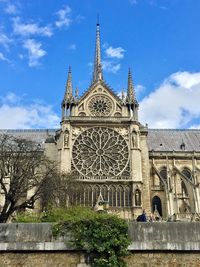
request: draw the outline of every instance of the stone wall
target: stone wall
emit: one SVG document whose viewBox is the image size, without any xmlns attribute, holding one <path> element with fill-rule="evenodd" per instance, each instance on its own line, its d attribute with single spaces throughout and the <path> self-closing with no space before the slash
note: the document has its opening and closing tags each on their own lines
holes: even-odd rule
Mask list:
<svg viewBox="0 0 200 267">
<path fill-rule="evenodd" d="M 83 263 L 83 254 L 75 252 L 70 252 L 56 251 L 54 252 L 6 252 L 0 253 L 0 266 L 3 267 L 90 267 Z M 152 251 L 147 253 L 143 252 L 131 252 L 131 254 L 126 260 L 128 267 L 184 267 L 200 267 L 200 257 L 199 253 L 191 252 L 173 252 L 161 252 L 157 253 Z"/>
<path fill-rule="evenodd" d="M 150 252 L 138 252 L 140 253 L 132 252 L 131 255 L 127 258 L 126 262 L 127 260 L 128 267 L 200 267 L 200 255 L 199 253 L 191 252 L 165 252 L 156 252 L 152 251 Z"/>
<path fill-rule="evenodd" d="M 129 248 L 130 254 L 126 259 L 128 267 L 155 267 L 159 266 L 166 267 L 200 267 L 200 223 L 196 222 L 192 223 L 173 222 L 165 223 L 160 222 L 150 223 L 140 223 L 132 222 L 129 226 L 129 235 L 132 241 Z M 48 223 L 30 224 L 21 224 L 0 224 L 0 267 L 37 267 L 86 267 L 84 255 L 83 251 L 78 251 L 74 249 L 70 241 L 69 237 L 65 240 L 61 237 L 54 239 L 51 229 L 52 225 Z"/>
</svg>

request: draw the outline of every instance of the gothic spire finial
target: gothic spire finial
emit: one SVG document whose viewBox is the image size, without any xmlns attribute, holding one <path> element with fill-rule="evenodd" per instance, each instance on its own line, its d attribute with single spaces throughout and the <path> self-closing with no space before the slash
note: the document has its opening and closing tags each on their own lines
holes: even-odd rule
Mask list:
<svg viewBox="0 0 200 267">
<path fill-rule="evenodd" d="M 128 83 L 127 94 L 127 98 L 126 100 L 128 104 L 137 103 L 135 92 L 134 87 L 132 76 L 131 71 L 129 66 L 128 77 Z"/>
<path fill-rule="evenodd" d="M 68 75 L 66 84 L 66 88 L 65 92 L 64 101 L 67 101 L 68 102 L 72 100 L 73 99 L 72 84 L 72 77 L 71 66 L 69 66 Z"/>
<path fill-rule="evenodd" d="M 75 92 L 75 97 L 78 98 L 79 92 L 77 86 Z"/>
<path fill-rule="evenodd" d="M 103 80 L 103 75 L 101 61 L 101 54 L 100 37 L 100 31 L 99 14 L 97 17 L 96 31 L 96 35 L 95 52 L 94 65 L 93 78 L 93 82 L 100 80 Z"/>
<path fill-rule="evenodd" d="M 121 96 L 123 102 L 125 99 L 125 95 L 124 88 L 122 88 L 122 91 Z"/>
</svg>

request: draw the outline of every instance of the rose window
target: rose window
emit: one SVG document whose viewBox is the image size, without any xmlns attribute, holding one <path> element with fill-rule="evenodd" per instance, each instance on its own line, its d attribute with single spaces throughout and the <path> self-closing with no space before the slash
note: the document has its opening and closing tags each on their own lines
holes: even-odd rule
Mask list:
<svg viewBox="0 0 200 267">
<path fill-rule="evenodd" d="M 110 115 L 113 106 L 112 101 L 110 98 L 104 95 L 95 95 L 89 100 L 88 104 L 88 108 L 92 116 L 106 116 Z"/>
<path fill-rule="evenodd" d="M 95 127 L 84 131 L 77 138 L 74 143 L 72 153 L 73 164 L 80 174 L 89 177 L 100 178 L 104 176 L 116 176 L 121 174 L 127 166 L 129 158 L 128 146 L 126 142 L 122 136 L 114 130 L 109 128 L 101 127 Z"/>
</svg>

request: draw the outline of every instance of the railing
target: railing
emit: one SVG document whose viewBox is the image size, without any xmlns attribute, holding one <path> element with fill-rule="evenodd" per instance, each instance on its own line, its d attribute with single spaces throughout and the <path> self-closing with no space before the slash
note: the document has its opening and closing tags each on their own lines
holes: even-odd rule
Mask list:
<svg viewBox="0 0 200 267">
<path fill-rule="evenodd" d="M 129 122 L 130 121 L 134 121 L 134 119 L 130 117 L 106 117 L 100 116 L 100 117 L 84 116 L 86 117 L 78 116 L 66 116 L 65 115 L 64 120 L 75 121 L 81 121 L 79 120 L 84 121 L 105 121 L 114 122 L 125 121 Z"/>
<path fill-rule="evenodd" d="M 93 181 L 109 181 L 107 180 L 112 181 L 132 181 L 132 178 L 129 176 L 93 176 L 89 177 L 87 176 L 75 176 L 75 180 Z"/>
</svg>

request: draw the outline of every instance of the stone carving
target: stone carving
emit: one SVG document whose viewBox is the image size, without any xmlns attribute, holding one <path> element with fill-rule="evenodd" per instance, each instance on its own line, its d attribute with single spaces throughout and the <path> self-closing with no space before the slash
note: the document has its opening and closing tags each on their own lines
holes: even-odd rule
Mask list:
<svg viewBox="0 0 200 267">
<path fill-rule="evenodd" d="M 136 189 L 135 194 L 135 205 L 137 206 L 141 206 L 141 193 L 139 189 Z"/>
<path fill-rule="evenodd" d="M 79 136 L 83 131 L 87 129 L 87 127 L 75 127 L 77 128 L 73 128 L 72 131 L 72 139 L 75 140 L 73 139 L 77 138 L 77 136 Z"/>
<path fill-rule="evenodd" d="M 67 128 L 64 133 L 64 147 L 68 147 L 69 145 L 69 131 Z"/>
<path fill-rule="evenodd" d="M 138 147 L 138 139 L 137 132 L 134 130 L 133 129 L 131 136 L 132 143 L 132 147 L 134 148 Z"/>
<path fill-rule="evenodd" d="M 113 109 L 113 105 L 112 101 L 108 96 L 104 95 L 96 95 L 92 97 L 91 97 L 88 103 L 88 107 L 89 111 L 92 116 L 109 116 L 111 113 Z"/>
<path fill-rule="evenodd" d="M 93 127 L 95 128 L 90 128 L 81 133 L 77 138 L 74 143 L 72 153 L 73 164 L 80 174 L 89 177 L 93 177 L 97 179 L 100 177 L 116 176 L 122 173 L 126 168 L 129 161 L 129 152 L 127 144 L 124 138 L 118 133 L 114 130 L 109 128 L 103 127 Z"/>
<path fill-rule="evenodd" d="M 117 132 L 127 140 L 128 140 L 128 135 L 129 131 L 128 133 L 128 128 L 120 128 L 116 127 L 113 129 Z"/>
</svg>

